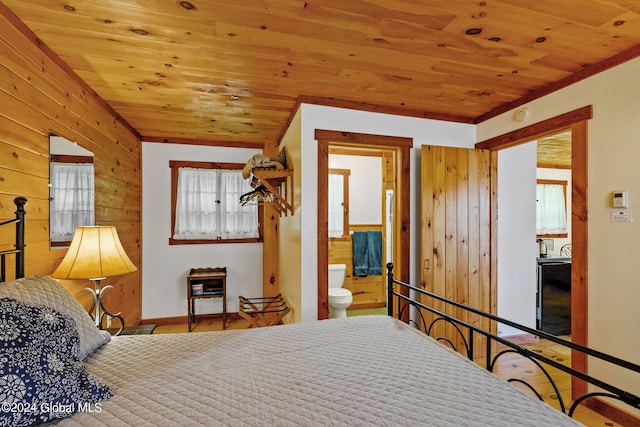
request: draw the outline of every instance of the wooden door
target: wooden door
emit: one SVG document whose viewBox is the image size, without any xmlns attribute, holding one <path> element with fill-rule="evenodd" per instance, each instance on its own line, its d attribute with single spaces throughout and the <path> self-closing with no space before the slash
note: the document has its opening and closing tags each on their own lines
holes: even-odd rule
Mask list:
<svg viewBox="0 0 640 427">
<path fill-rule="evenodd" d="M 491 158 L 489 150 L 481 150 L 431 146 L 423 146 L 421 152 L 421 286 L 431 292 L 490 313 L 495 313 L 495 299 L 490 280 L 490 256 Z M 443 302 L 423 301 L 426 303 L 475 325 L 495 330 L 495 326 L 477 317 L 460 313 L 459 309 L 443 308 Z M 444 336 L 460 351 L 464 351 L 462 339 L 451 326 L 437 322 L 431 335 L 437 337 Z M 473 343 L 476 354 L 483 354 L 485 341 L 477 335 Z M 431 323 L 432 319 L 427 319 L 427 324 Z"/>
</svg>

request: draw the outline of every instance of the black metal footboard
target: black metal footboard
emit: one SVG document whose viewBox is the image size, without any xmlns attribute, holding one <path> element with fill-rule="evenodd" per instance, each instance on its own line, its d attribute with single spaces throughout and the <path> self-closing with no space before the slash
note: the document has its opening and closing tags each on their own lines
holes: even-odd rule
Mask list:
<svg viewBox="0 0 640 427">
<path fill-rule="evenodd" d="M 550 334 L 530 328 L 442 297 L 422 289 L 394 279 L 393 274 L 393 264 L 389 263 L 387 267 L 388 314 L 411 324 L 433 338 L 474 360 L 478 353 L 484 353 L 485 368 L 493 373 L 498 361 L 507 354 L 518 354 L 530 360 L 545 377 L 557 395 L 559 410 L 572 417 L 577 407 L 588 399 L 596 397 L 612 398 L 625 403 L 633 408 L 640 409 L 640 397 L 590 375 L 572 368 L 502 337 L 492 332 L 497 324 L 507 325 L 520 331 L 543 338 L 600 361 L 616 369 L 625 369 L 628 377 L 640 382 L 640 365 L 579 345 Z M 550 373 L 549 367 L 555 368 L 596 387 L 597 391 L 592 390 L 578 396 L 563 396 L 554 378 Z M 509 382 L 521 384 L 543 401 L 543 396 L 534 385 L 517 378 L 510 378 Z M 485 319 L 483 323 L 493 325 L 493 328 L 480 327 L 477 321 L 460 320 L 471 317 Z M 426 299 L 437 302 L 438 309 L 424 303 Z M 467 314 L 455 317 L 449 314 L 453 311 Z M 474 348 L 479 341 L 485 349 Z M 439 335 L 444 330 L 448 331 L 446 335 Z"/>
<path fill-rule="evenodd" d="M 24 244 L 25 218 L 26 212 L 24 208 L 27 202 L 27 199 L 23 197 L 17 197 L 13 200 L 16 206 L 16 218 L 0 223 L 0 226 L 16 224 L 16 235 L 14 249 L 9 249 L 0 251 L 0 282 L 4 282 L 6 279 L 6 255 L 15 254 L 15 261 L 16 265 L 15 270 L 15 278 L 20 278 L 24 277 L 24 254 L 25 242 Z"/>
</svg>

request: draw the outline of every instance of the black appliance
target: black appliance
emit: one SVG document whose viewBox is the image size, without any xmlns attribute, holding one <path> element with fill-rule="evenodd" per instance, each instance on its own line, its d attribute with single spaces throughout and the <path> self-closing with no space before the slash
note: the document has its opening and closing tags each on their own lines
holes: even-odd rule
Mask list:
<svg viewBox="0 0 640 427">
<path fill-rule="evenodd" d="M 571 335 L 571 258 L 538 258 L 538 283 L 537 294 L 536 323 L 537 329 L 555 335 Z"/>
</svg>

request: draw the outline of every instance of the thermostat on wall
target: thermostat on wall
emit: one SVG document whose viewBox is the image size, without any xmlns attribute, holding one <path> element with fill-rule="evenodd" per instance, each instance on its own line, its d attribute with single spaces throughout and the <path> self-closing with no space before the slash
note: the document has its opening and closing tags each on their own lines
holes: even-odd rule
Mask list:
<svg viewBox="0 0 640 427">
<path fill-rule="evenodd" d="M 619 190 L 617 191 L 613 191 L 612 194 L 613 203 L 613 208 L 628 208 L 628 190 Z"/>
</svg>

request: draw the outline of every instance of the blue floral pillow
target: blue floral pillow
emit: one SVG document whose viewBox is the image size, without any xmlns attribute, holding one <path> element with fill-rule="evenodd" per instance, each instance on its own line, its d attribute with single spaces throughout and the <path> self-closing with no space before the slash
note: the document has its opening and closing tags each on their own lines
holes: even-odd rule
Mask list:
<svg viewBox="0 0 640 427">
<path fill-rule="evenodd" d="M 96 403 L 113 396 L 112 390 L 97 377 L 88 373 L 79 357 L 79 334 L 74 320 L 47 306 L 25 304 L 10 298 L 0 298 L 0 399 L 0 426 L 20 426 L 43 422 L 69 416 L 76 412 L 96 410 Z"/>
</svg>

